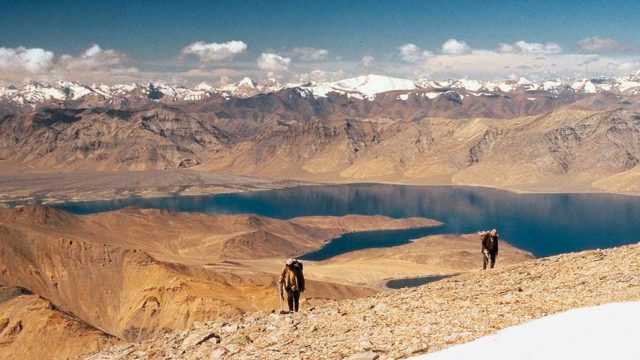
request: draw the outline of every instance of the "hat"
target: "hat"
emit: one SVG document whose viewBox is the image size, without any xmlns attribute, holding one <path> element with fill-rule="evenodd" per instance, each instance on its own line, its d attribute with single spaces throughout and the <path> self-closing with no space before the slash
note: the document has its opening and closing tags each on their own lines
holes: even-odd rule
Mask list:
<svg viewBox="0 0 640 360">
<path fill-rule="evenodd" d="M 288 260 L 287 258 L 286 265 L 291 265 L 293 264 L 295 260 L 293 258 L 289 258 Z"/>
<path fill-rule="evenodd" d="M 491 232 L 492 235 L 496 235 L 497 234 L 497 230 L 496 229 L 492 229 Z"/>
</svg>

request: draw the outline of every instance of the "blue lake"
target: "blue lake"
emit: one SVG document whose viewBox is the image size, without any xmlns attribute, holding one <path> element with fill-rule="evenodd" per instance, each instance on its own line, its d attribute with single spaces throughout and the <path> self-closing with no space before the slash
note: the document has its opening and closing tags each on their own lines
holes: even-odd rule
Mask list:
<svg viewBox="0 0 640 360">
<path fill-rule="evenodd" d="M 214 214 L 249 213 L 283 219 L 312 215 L 343 215 L 347 214 L 386 215 L 395 218 L 421 216 L 441 221 L 445 225 L 435 228 L 394 231 L 377 231 L 348 234 L 334 240 L 321 249 L 303 256 L 306 260 L 321 260 L 343 253 L 364 248 L 396 246 L 425 235 L 444 233 L 470 233 L 485 229 L 497 228 L 502 239 L 539 257 L 587 249 L 611 247 L 640 242 L 640 197 L 604 194 L 520 194 L 485 188 L 446 186 L 412 186 L 373 184 L 307 186 L 265 191 L 204 196 L 185 196 L 149 199 L 138 198 L 58 204 L 57 207 L 78 214 L 88 214 L 133 206 L 181 211 L 196 211 Z"/>
<path fill-rule="evenodd" d="M 386 284 L 387 287 L 393 289 L 399 289 L 409 287 L 415 287 L 445 279 L 455 275 L 454 273 L 449 275 L 435 275 L 420 277 L 409 278 L 397 279 L 389 280 Z"/>
</svg>

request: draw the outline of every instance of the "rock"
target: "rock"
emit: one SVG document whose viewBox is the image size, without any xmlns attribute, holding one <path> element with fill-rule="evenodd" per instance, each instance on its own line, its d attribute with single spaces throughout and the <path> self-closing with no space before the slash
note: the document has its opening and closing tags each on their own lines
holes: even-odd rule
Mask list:
<svg viewBox="0 0 640 360">
<path fill-rule="evenodd" d="M 416 344 L 407 348 L 404 354 L 408 355 L 413 355 L 420 354 L 428 352 L 428 346 L 421 344 Z"/>
<path fill-rule="evenodd" d="M 368 340 L 364 340 L 359 343 L 359 348 L 362 350 L 367 351 L 371 350 L 372 346 L 371 342 Z"/>
<path fill-rule="evenodd" d="M 364 352 L 362 353 L 358 353 L 350 356 L 345 360 L 376 360 L 380 357 L 377 353 L 373 352 Z"/>
<path fill-rule="evenodd" d="M 222 332 L 227 333 L 232 333 L 237 331 L 238 329 L 238 325 L 236 324 L 226 324 L 221 327 Z"/>
<path fill-rule="evenodd" d="M 228 354 L 229 355 L 233 355 L 237 353 L 241 350 L 241 348 L 238 344 L 234 343 L 230 343 L 232 344 L 228 344 L 224 347 L 227 349 L 225 349 Z"/>
<path fill-rule="evenodd" d="M 210 333 L 193 333 L 186 337 L 182 342 L 180 349 L 186 351 L 192 348 L 200 345 L 208 341 L 216 344 L 220 342 L 220 337 L 211 331 Z"/>
<path fill-rule="evenodd" d="M 217 348 L 212 351 L 210 358 L 211 360 L 215 360 L 222 359 L 223 357 L 227 352 L 225 348 Z"/>
<path fill-rule="evenodd" d="M 387 311 L 387 305 L 383 303 L 379 303 L 375 305 L 373 309 L 375 313 L 382 313 Z"/>
</svg>

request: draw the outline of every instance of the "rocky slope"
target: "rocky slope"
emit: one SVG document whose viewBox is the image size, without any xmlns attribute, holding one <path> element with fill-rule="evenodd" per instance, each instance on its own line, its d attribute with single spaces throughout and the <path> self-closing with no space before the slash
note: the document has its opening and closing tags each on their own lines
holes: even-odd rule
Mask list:
<svg viewBox="0 0 640 360">
<path fill-rule="evenodd" d="M 632 245 L 603 251 L 597 250 L 557 256 L 504 267 L 485 272 L 475 271 L 417 288 L 381 293 L 369 298 L 343 301 L 305 309 L 295 314 L 257 313 L 217 322 L 196 324 L 189 330 L 169 333 L 163 336 L 134 344 L 121 345 L 84 358 L 89 359 L 159 359 L 170 358 L 193 359 L 294 359 L 395 359 L 438 350 L 492 333 L 503 328 L 576 307 L 589 306 L 611 302 L 640 300 L 640 245 Z"/>
<path fill-rule="evenodd" d="M 206 124 L 195 118 L 172 111 L 160 109 L 136 112 L 93 108 L 85 110 L 61 110 L 47 109 L 24 116 L 20 115 L 9 115 L 0 120 L 0 128 L 3 135 L 0 141 L 0 158 L 8 159 L 12 162 L 24 163 L 36 168 L 47 168 L 56 167 L 68 170 L 93 164 L 89 167 L 95 170 L 185 168 L 200 164 L 208 154 L 213 154 L 230 145 L 232 136 L 217 128 Z"/>
<path fill-rule="evenodd" d="M 326 241 L 345 232 L 378 229 L 394 229 L 431 226 L 438 223 L 424 218 L 392 219 L 380 216 L 312 217 L 285 221 L 250 215 L 220 215 L 192 214 L 131 208 L 81 217 L 43 206 L 28 206 L 13 210 L 0 207 L 0 284 L 28 289 L 30 298 L 19 296 L 13 303 L 0 298 L 0 321 L 3 313 L 16 330 L 5 336 L 4 348 L 13 349 L 31 339 L 69 335 L 71 349 L 52 353 L 55 358 L 97 349 L 120 339 L 131 341 L 159 335 L 168 330 L 187 328 L 196 322 L 234 316 L 253 311 L 278 308 L 276 284 L 277 276 L 286 257 L 318 248 Z M 366 296 L 375 293 L 370 288 L 315 280 L 311 276 L 308 281 L 310 288 L 305 294 L 305 304 L 311 306 L 332 299 L 342 299 Z M 262 259 L 278 266 L 272 271 L 265 271 L 248 266 L 241 261 Z M 57 323 L 66 324 L 59 332 L 54 325 L 44 328 L 40 325 L 49 317 L 61 318 Z M 30 358 L 37 358 L 35 351 Z"/>
<path fill-rule="evenodd" d="M 0 286 L 0 358 L 5 359 L 19 358 L 28 359 L 55 359 L 72 358 L 84 352 L 100 350 L 122 342 L 116 338 L 85 324 L 67 313 L 61 311 L 48 301 L 23 289 L 12 287 Z"/>
</svg>

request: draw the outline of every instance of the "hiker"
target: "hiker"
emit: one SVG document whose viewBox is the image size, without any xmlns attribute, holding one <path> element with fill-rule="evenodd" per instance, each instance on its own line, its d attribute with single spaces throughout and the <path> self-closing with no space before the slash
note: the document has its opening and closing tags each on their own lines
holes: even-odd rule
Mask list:
<svg viewBox="0 0 640 360">
<path fill-rule="evenodd" d="M 483 264 L 483 269 L 484 271 L 489 263 L 492 270 L 495 265 L 496 259 L 498 252 L 498 239 L 499 239 L 496 228 L 490 231 L 483 231 L 479 233 L 481 240 L 482 244 Z"/>
<path fill-rule="evenodd" d="M 303 264 L 296 259 L 289 258 L 286 262 L 281 274 L 279 282 L 280 291 L 280 295 L 283 300 L 284 295 L 283 292 L 286 292 L 288 308 L 290 312 L 299 310 L 299 303 L 300 295 L 305 289 L 305 284 L 303 272 Z"/>
</svg>

